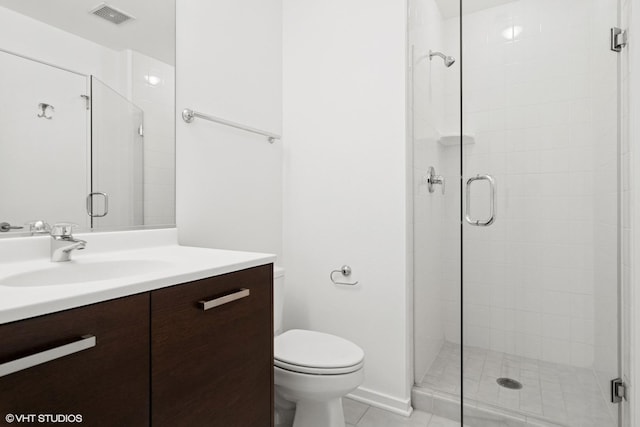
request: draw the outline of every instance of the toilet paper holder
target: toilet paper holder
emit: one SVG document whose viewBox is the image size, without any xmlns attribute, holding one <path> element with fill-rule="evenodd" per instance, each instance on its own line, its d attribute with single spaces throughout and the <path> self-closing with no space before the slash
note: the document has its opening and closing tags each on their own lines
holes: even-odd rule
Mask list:
<svg viewBox="0 0 640 427">
<path fill-rule="evenodd" d="M 347 277 L 351 275 L 352 271 L 351 267 L 347 265 L 344 265 L 339 269 L 331 271 L 330 276 L 331 281 L 335 284 L 338 285 L 346 285 L 353 286 L 358 284 L 359 282 L 357 281 L 352 283 L 346 282 L 337 281 L 332 277 L 336 273 L 340 273 L 344 276 Z"/>
</svg>

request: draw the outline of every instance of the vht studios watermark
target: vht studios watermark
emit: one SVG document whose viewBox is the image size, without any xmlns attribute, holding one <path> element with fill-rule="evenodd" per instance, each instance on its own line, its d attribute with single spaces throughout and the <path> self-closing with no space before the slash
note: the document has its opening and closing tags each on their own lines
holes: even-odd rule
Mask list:
<svg viewBox="0 0 640 427">
<path fill-rule="evenodd" d="M 83 423 L 83 418 L 81 414 L 5 414 L 5 421 L 8 423 Z"/>
</svg>

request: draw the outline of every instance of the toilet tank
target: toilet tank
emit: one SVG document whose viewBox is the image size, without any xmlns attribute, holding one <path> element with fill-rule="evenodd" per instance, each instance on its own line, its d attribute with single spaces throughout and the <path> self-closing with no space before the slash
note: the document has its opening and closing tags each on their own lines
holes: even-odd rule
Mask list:
<svg viewBox="0 0 640 427">
<path fill-rule="evenodd" d="M 284 305 L 284 274 L 285 272 L 283 268 L 275 266 L 274 269 L 274 283 L 273 296 L 274 304 L 273 302 L 274 316 L 274 335 L 279 335 L 282 331 L 283 303 Z"/>
</svg>

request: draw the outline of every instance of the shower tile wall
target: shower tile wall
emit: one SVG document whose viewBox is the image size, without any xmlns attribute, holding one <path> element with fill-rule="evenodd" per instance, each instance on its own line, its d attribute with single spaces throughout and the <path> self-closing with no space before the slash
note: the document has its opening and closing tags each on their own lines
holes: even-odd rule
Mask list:
<svg viewBox="0 0 640 427">
<path fill-rule="evenodd" d="M 175 139 L 174 104 L 175 70 L 173 66 L 137 52 L 131 51 L 131 80 L 132 99 L 134 103 L 144 110 L 145 133 L 144 170 L 144 223 L 148 225 L 169 224 L 175 223 Z M 153 81 L 153 77 L 158 78 L 158 82 Z"/>
<path fill-rule="evenodd" d="M 611 341 L 616 329 L 596 330 L 594 322 L 606 317 L 608 326 L 615 321 L 611 286 L 615 287 L 615 227 L 615 209 L 606 209 L 602 206 L 615 207 L 615 111 L 611 111 L 611 79 L 605 78 L 615 64 L 608 55 L 606 27 L 602 20 L 606 11 L 615 9 L 608 0 L 522 0 L 463 16 L 464 73 L 463 78 L 465 132 L 475 135 L 475 144 L 464 146 L 465 176 L 488 173 L 494 175 L 498 184 L 498 221 L 488 229 L 465 226 L 464 309 L 465 344 L 547 361 L 583 367 L 610 366 Z M 445 21 L 445 39 L 454 41 L 447 49 L 454 52 L 458 21 L 454 18 Z M 454 127 L 459 114 L 453 101 L 447 108 L 445 126 Z M 458 62 L 446 78 L 447 93 L 456 92 Z M 456 342 L 457 316 L 448 317 L 447 340 Z M 476 190 L 474 208 L 482 210 L 489 197 Z M 451 169 L 458 159 L 444 152 L 445 169 Z M 454 285 L 443 280 L 442 286 Z M 455 314 L 455 302 L 450 303 Z"/>
</svg>

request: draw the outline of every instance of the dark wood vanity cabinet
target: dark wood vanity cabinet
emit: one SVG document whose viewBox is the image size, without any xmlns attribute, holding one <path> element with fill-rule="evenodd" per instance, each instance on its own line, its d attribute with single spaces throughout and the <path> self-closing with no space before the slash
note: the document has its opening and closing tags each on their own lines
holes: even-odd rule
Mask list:
<svg viewBox="0 0 640 427">
<path fill-rule="evenodd" d="M 171 426 L 252 427 L 273 426 L 273 268 L 270 264 L 127 297 L 6 324 L 0 326 L 0 425 L 24 424 L 28 425 L 79 424 L 91 426 Z M 1 371 L 30 355 L 51 354 L 50 350 L 68 349 L 74 347 L 70 354 L 5 375 Z M 41 423 L 37 416 L 74 416 L 65 422 Z M 4 418 L 9 414 L 16 417 L 37 417 L 17 419 Z M 206 311 L 200 301 L 206 301 Z"/>
<path fill-rule="evenodd" d="M 21 321 L 0 325 L 0 364 L 5 364 L 33 355 L 50 355 L 52 351 L 84 346 L 88 348 L 0 377 L 0 425 L 49 425 L 54 423 L 42 423 L 52 417 L 68 416 L 70 423 L 56 422 L 60 424 L 79 424 L 93 426 L 144 426 L 149 424 L 149 294 L 145 293 Z M 30 417 L 28 422 L 20 422 L 18 417 Z M 95 346 L 91 346 L 91 337 L 95 337 Z M 12 416 L 17 417 L 9 424 Z"/>
<path fill-rule="evenodd" d="M 252 427 L 273 426 L 273 329 L 272 290 L 273 270 L 270 264 L 151 292 L 151 328 L 152 404 L 151 419 L 154 426 L 172 426 Z"/>
</svg>

